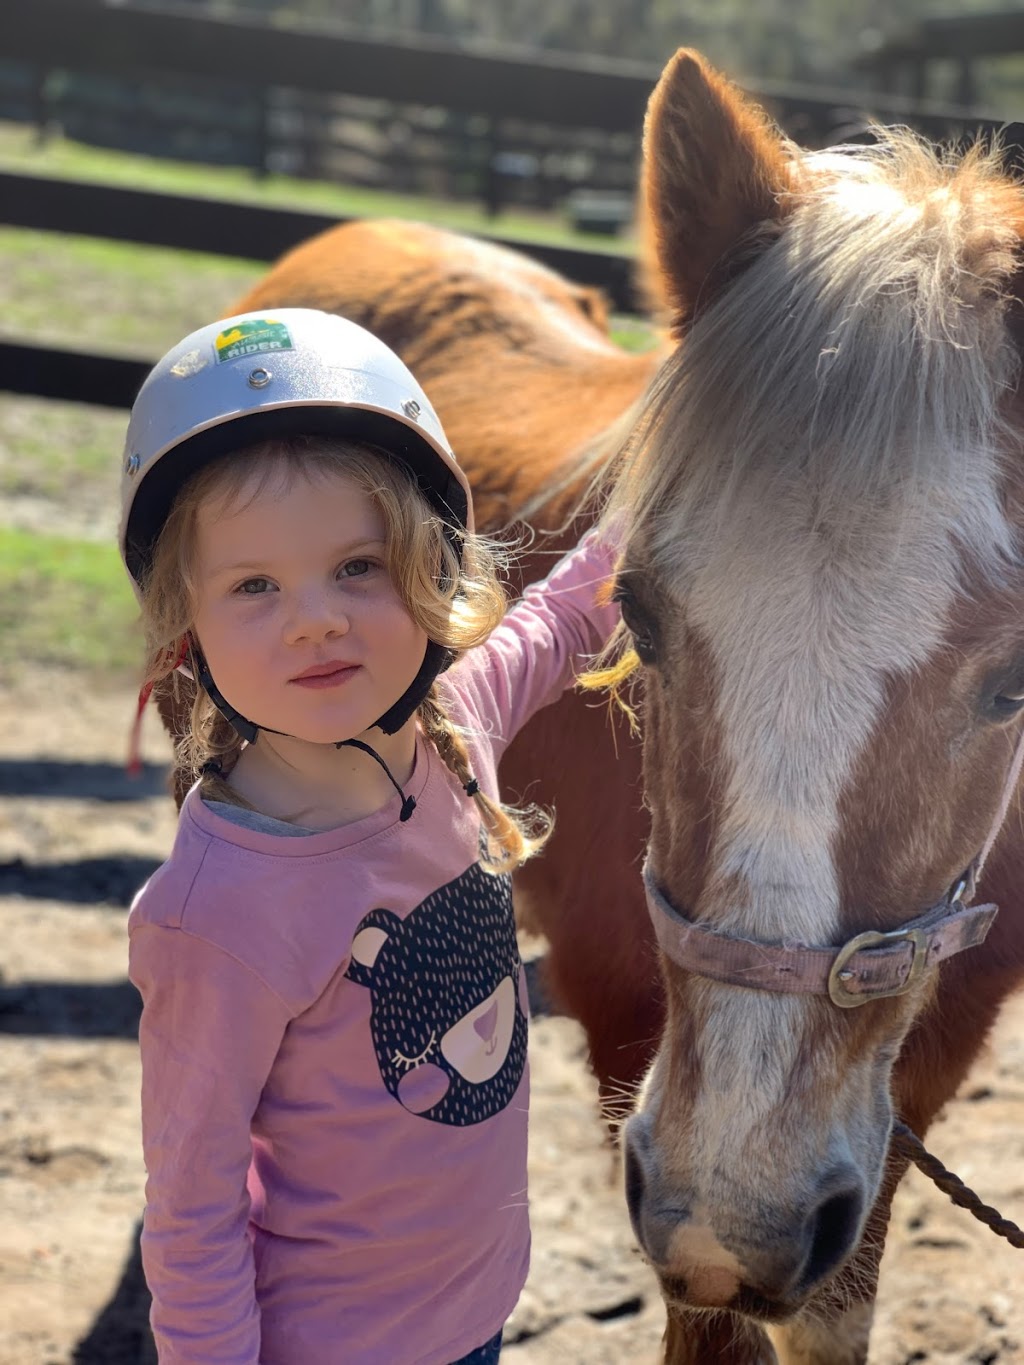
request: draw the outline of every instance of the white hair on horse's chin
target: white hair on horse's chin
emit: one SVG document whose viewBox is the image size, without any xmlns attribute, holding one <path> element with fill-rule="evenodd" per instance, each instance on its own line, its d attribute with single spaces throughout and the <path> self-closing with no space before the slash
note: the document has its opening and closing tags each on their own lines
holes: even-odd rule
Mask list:
<svg viewBox="0 0 1024 1365">
<path fill-rule="evenodd" d="M 850 1303 L 841 1309 L 837 1316 L 823 1314 L 820 1318 L 806 1313 L 784 1324 L 768 1326 L 767 1331 L 781 1359 L 793 1361 L 827 1360 L 832 1365 L 860 1365 L 867 1357 L 868 1342 L 874 1315 L 874 1301 Z"/>
</svg>

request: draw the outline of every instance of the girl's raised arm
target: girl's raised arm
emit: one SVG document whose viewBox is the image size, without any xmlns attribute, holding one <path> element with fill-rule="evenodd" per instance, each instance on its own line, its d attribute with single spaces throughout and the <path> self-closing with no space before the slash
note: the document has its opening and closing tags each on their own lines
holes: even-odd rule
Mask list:
<svg viewBox="0 0 1024 1365">
<path fill-rule="evenodd" d="M 619 548 L 614 533 L 600 527 L 588 533 L 576 548 L 564 556 L 545 579 L 529 587 L 485 644 L 471 651 L 459 662 L 457 674 L 460 689 L 475 708 L 486 732 L 493 736 L 496 760 L 526 721 L 542 707 L 555 701 L 604 647 L 621 618 L 618 605 L 610 600 L 610 584 Z"/>
</svg>

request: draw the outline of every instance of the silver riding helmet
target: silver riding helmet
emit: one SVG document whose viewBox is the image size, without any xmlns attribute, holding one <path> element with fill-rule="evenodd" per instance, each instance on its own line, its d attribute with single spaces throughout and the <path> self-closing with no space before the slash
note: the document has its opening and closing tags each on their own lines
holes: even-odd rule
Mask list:
<svg viewBox="0 0 1024 1365">
<path fill-rule="evenodd" d="M 220 456 L 258 442 L 304 434 L 342 437 L 371 443 L 402 464 L 452 533 L 452 543 L 458 550 L 462 532 L 474 529 L 470 484 L 459 467 L 435 411 L 411 372 L 391 349 L 365 329 L 342 317 L 310 309 L 285 308 L 238 315 L 195 330 L 165 355 L 147 376 L 131 410 L 122 466 L 122 512 L 119 540 L 122 556 L 137 592 L 148 570 L 155 544 L 176 496 L 189 477 Z M 409 717 L 451 656 L 432 642 L 419 675 L 407 694 L 376 723 L 390 733 Z"/>
</svg>

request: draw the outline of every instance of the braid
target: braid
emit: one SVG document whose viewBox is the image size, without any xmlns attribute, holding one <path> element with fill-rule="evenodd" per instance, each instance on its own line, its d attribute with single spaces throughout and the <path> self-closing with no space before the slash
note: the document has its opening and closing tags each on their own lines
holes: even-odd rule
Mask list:
<svg viewBox="0 0 1024 1365">
<path fill-rule="evenodd" d="M 442 705 L 436 682 L 418 709 L 426 736 L 433 744 L 442 760 L 477 806 L 487 838 L 486 849 L 481 861 L 486 870 L 497 873 L 510 871 L 519 866 L 541 849 L 550 834 L 553 822 L 551 816 L 535 807 L 513 810 L 492 799 L 481 790 L 472 770 L 465 742 Z"/>
</svg>

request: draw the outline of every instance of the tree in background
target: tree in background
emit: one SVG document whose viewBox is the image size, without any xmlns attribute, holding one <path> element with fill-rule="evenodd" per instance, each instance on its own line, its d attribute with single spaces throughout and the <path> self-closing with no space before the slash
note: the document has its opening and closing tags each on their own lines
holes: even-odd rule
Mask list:
<svg viewBox="0 0 1024 1365">
<path fill-rule="evenodd" d="M 677 0 L 195 0 L 213 9 L 340 23 L 390 34 L 425 32 L 454 39 L 603 55 L 662 63 L 679 44 L 695 45 L 734 75 L 855 86 L 866 83 L 852 62 L 896 27 L 904 28 L 929 15 L 952 11 L 938 0 L 800 0 Z M 1011 56 L 978 65 L 982 93 L 993 101 L 1019 100 L 1024 86 L 1024 58 Z M 957 13 L 998 9 L 1000 0 L 957 0 Z M 951 69 L 947 88 L 936 91 L 940 97 L 952 98 L 955 86 Z"/>
</svg>

